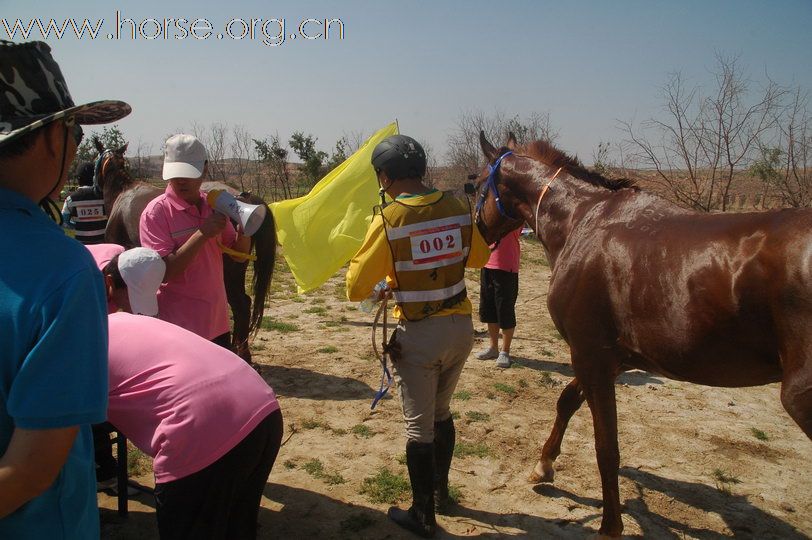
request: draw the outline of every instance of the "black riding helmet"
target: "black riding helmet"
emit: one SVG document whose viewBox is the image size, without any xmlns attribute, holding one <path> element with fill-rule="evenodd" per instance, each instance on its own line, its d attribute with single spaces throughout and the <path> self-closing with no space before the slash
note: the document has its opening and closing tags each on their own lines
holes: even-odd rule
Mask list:
<svg viewBox="0 0 812 540">
<path fill-rule="evenodd" d="M 373 151 L 371 162 L 376 172 L 383 170 L 392 181 L 403 178 L 422 178 L 426 172 L 426 155 L 420 144 L 412 138 L 404 135 L 392 135 L 380 142 Z"/>
</svg>

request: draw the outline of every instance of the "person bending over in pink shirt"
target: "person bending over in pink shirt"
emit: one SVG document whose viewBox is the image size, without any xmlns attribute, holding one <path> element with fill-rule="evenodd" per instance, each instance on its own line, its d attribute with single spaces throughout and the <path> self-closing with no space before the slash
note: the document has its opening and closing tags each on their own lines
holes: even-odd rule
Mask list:
<svg viewBox="0 0 812 540">
<path fill-rule="evenodd" d="M 154 313 L 149 307 L 150 291 L 154 303 L 157 286 L 153 260 L 142 264 L 133 273 L 130 250 L 114 256 L 104 267 L 106 278 L 119 267 L 122 279 L 106 279 L 108 302 L 126 311 L 109 314 L 109 379 L 108 420 L 142 451 L 154 458 L 156 512 L 161 539 L 188 538 L 228 539 L 255 538 L 258 511 L 263 491 L 279 450 L 283 431 L 282 414 L 274 392 L 256 371 L 235 354 L 189 331 L 159 319 L 127 313 L 132 308 Z M 103 264 L 104 255 L 100 253 L 96 264 Z"/>
<path fill-rule="evenodd" d="M 231 349 L 227 300 L 223 278 L 222 252 L 218 243 L 241 252 L 249 252 L 251 238 L 239 236 L 225 215 L 212 211 L 200 189 L 207 170 L 207 153 L 201 142 L 192 135 L 178 134 L 167 139 L 162 177 L 169 182 L 165 193 L 152 200 L 141 215 L 139 227 L 141 244 L 157 251 L 166 261 L 166 281 L 159 292 L 158 301 L 160 318 L 191 331 L 226 348 Z"/>
</svg>

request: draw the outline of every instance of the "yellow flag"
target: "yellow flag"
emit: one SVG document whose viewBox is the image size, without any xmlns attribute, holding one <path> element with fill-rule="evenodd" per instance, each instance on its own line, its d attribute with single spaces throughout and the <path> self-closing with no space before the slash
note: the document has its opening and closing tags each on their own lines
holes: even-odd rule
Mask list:
<svg viewBox="0 0 812 540">
<path fill-rule="evenodd" d="M 360 248 L 371 220 L 373 207 L 379 202 L 377 178 L 371 163 L 372 151 L 381 140 L 398 132 L 396 122 L 377 131 L 355 153 L 320 180 L 306 196 L 281 201 L 270 204 L 276 223 L 278 241 L 283 247 L 283 254 L 295 278 L 300 294 L 319 287 L 340 269 Z"/>
</svg>

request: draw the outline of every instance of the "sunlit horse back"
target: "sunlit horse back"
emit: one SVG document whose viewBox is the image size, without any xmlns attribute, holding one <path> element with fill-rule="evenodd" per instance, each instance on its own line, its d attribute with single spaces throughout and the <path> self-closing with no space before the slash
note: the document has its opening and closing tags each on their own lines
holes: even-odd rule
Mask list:
<svg viewBox="0 0 812 540">
<path fill-rule="evenodd" d="M 569 345 L 575 377 L 558 398 L 556 421 L 530 480 L 549 483 L 568 421 L 586 399 L 591 409 L 603 495 L 602 536 L 617 537 L 622 531 L 618 485 L 619 458 L 614 381 L 618 374 L 629 369 L 640 369 L 680 380 L 720 387 L 752 386 L 781 381 L 781 403 L 792 418 L 812 440 L 812 208 L 736 214 L 708 214 L 682 209 L 655 195 L 639 190 L 628 180 L 610 180 L 585 169 L 581 164 L 543 141 L 519 148 L 511 136 L 507 147 L 497 150 L 481 134 L 480 143 L 490 166 L 479 178 L 478 226 L 489 243 L 525 222 L 534 228 L 545 249 L 552 271 L 547 304 L 555 326 Z M 494 189 L 498 192 L 502 208 L 497 206 Z"/>
</svg>

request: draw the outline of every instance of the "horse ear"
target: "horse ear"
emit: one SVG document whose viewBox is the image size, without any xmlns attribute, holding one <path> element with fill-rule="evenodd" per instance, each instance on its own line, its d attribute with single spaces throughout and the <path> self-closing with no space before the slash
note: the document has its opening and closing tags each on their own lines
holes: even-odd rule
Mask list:
<svg viewBox="0 0 812 540">
<path fill-rule="evenodd" d="M 518 146 L 518 144 L 515 136 L 513 132 L 509 132 L 506 144 L 505 146 L 509 149 L 511 150 L 515 150 Z"/>
<path fill-rule="evenodd" d="M 101 141 L 98 137 L 98 136 L 94 135 L 93 138 L 93 143 L 99 154 L 102 154 L 104 151 L 104 147 Z"/>
<path fill-rule="evenodd" d="M 483 152 L 488 161 L 492 163 L 497 159 L 497 151 L 491 143 L 487 139 L 484 133 L 484 130 L 480 130 L 480 144 Z"/>
<path fill-rule="evenodd" d="M 114 151 L 116 152 L 115 153 L 122 155 L 123 155 L 126 153 L 128 146 L 129 143 L 126 143 Z"/>
</svg>

